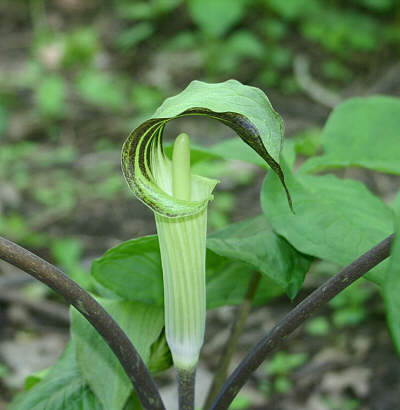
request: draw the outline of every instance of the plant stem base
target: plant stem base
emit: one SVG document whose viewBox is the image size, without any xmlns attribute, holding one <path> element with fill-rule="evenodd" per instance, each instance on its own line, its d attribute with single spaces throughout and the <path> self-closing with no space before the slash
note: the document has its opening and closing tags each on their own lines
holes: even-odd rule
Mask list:
<svg viewBox="0 0 400 410">
<path fill-rule="evenodd" d="M 179 403 L 179 410 L 194 410 L 195 386 L 195 376 L 196 370 L 195 368 L 189 369 L 182 369 L 176 368 L 177 379 L 178 381 Z"/>
</svg>

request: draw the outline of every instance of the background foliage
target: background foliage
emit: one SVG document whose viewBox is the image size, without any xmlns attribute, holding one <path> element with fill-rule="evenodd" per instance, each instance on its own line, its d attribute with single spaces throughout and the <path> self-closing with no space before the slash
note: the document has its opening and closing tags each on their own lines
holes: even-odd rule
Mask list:
<svg viewBox="0 0 400 410">
<path fill-rule="evenodd" d="M 398 100 L 384 97 L 382 112 L 361 113 L 359 118 L 336 110 L 326 128 L 320 130 L 330 110 L 311 99 L 294 68 L 299 56 L 305 56 L 309 63 L 311 76 L 330 91 L 341 97 L 379 92 L 398 94 L 398 84 L 385 75 L 393 66 L 400 53 L 400 4 L 394 0 L 235 0 L 153 0 L 149 1 L 7 0 L 0 3 L 0 30 L 2 37 L 0 66 L 0 234 L 30 248 L 64 268 L 73 278 L 86 287 L 100 287 L 108 281 L 99 261 L 94 264 L 92 272 L 99 283 L 94 284 L 89 274 L 91 261 L 113 246 L 141 235 L 155 233 L 151 213 L 133 201 L 120 173 L 120 147 L 130 129 L 146 119 L 167 96 L 174 95 L 194 79 L 214 82 L 234 78 L 265 90 L 273 105 L 284 117 L 289 138 L 285 143 L 284 158 L 289 165 L 301 165 L 304 159 L 324 150 L 324 154 L 307 161 L 293 178 L 296 196 L 306 195 L 304 185 L 313 190 L 320 181 L 305 173 L 339 166 L 338 177 L 349 176 L 362 180 L 383 202 L 376 199 L 359 183 L 349 181 L 346 194 L 350 204 L 363 199 L 357 209 L 348 207 L 342 221 L 342 231 L 351 231 L 347 256 L 332 248 L 328 254 L 310 241 L 298 240 L 296 229 L 307 230 L 313 240 L 317 229 L 307 212 L 297 219 L 300 226 L 281 227 L 274 207 L 269 207 L 274 229 L 302 251 L 338 264 L 346 263 L 391 230 L 389 203 L 392 203 L 397 182 L 373 172 L 348 174 L 347 166 L 356 165 L 376 171 L 398 173 L 398 133 L 392 133 L 397 116 Z M 228 155 L 260 166 L 259 159 L 233 140 L 225 139 L 207 150 L 198 148 L 192 156 L 194 172 L 223 180 L 208 216 L 211 231 L 235 221 L 259 215 L 258 194 L 264 171 L 246 163 L 220 161 Z M 207 276 L 210 308 L 240 301 L 254 259 L 262 255 L 243 252 L 235 263 L 227 260 L 234 253 L 225 239 L 231 229 L 241 230 L 241 225 L 217 232 L 209 241 L 209 259 L 215 263 Z M 371 313 L 368 307 L 377 294 L 375 286 L 363 284 L 352 288 L 332 303 L 328 316 L 315 319 L 304 331 L 341 342 L 331 334 L 363 322 L 368 317 L 383 319 L 381 305 Z M 370 150 L 350 151 L 341 143 L 331 144 L 332 135 L 340 133 L 339 124 L 372 121 L 386 115 L 381 131 L 390 138 L 391 150 L 379 153 L 384 159 L 380 164 L 371 160 L 376 156 L 375 133 L 362 135 Z M 267 383 L 260 383 L 259 390 L 268 397 L 290 390 L 291 372 L 308 359 L 295 353 L 292 361 L 276 356 L 265 371 Z M 208 146 L 217 137 L 233 137 L 226 130 L 200 121 L 190 125 L 195 143 Z M 323 180 L 330 202 L 322 205 L 337 210 L 337 190 L 331 190 L 337 177 L 328 176 Z M 31 285 L 23 293 L 36 300 L 55 299 L 54 295 L 37 285 Z M 374 224 L 378 226 L 367 245 L 357 243 L 357 233 Z M 276 182 L 271 178 L 263 185 L 263 201 L 276 191 Z M 330 265 L 316 265 L 314 280 L 334 271 Z M 235 289 L 228 288 L 221 292 L 221 284 L 231 281 L 240 272 L 245 272 Z M 65 377 L 74 378 L 78 391 L 86 386 L 76 375 L 76 368 L 70 368 Z M 282 292 L 264 278 L 264 289 L 269 289 L 271 298 Z M 287 293 L 293 297 L 300 283 L 285 284 Z M 0 378 L 11 374 L 8 365 L 0 365 Z M 279 236 L 276 249 L 286 249 L 287 242 Z M 22 331 L 18 327 L 3 336 L 14 338 Z M 15 386 L 5 389 L 7 401 L 16 391 Z M 169 129 L 172 135 L 186 123 L 181 122 Z M 386 301 L 390 312 L 397 311 L 392 299 Z M 358 226 L 346 226 L 346 220 L 358 220 Z M 129 291 L 122 286 L 111 290 L 125 294 Z M 90 390 L 82 400 L 94 401 Z M 226 277 L 215 275 L 217 269 L 224 269 Z M 329 216 L 317 222 L 329 225 Z M 54 380 L 56 390 L 65 381 Z M 343 400 L 353 399 L 355 395 L 346 393 Z M 386 216 L 375 221 L 378 210 Z M 352 99 L 355 111 L 361 102 Z M 342 401 L 339 408 L 353 408 Z M 393 294 L 396 284 L 385 291 Z M 271 230 L 271 242 L 277 236 Z M 360 129 L 353 135 L 359 139 Z M 288 368 L 279 364 L 292 363 Z"/>
</svg>

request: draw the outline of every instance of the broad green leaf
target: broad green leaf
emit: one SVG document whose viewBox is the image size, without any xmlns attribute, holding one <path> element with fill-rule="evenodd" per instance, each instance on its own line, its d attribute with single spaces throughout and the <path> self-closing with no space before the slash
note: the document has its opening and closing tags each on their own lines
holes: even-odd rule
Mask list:
<svg viewBox="0 0 400 410">
<path fill-rule="evenodd" d="M 291 213 L 280 190 L 279 181 L 272 173 L 268 174 L 263 186 L 261 196 L 262 208 L 268 219 L 278 234 L 283 236 L 297 249 L 301 252 L 342 265 L 347 265 L 389 235 L 393 229 L 393 214 L 391 209 L 369 191 L 362 183 L 352 180 L 339 179 L 332 175 L 316 176 L 301 174 L 294 175 L 285 169 L 289 188 L 295 199 L 294 207 L 295 215 Z M 384 274 L 385 268 L 384 263 L 379 265 L 367 274 L 367 278 L 379 284 L 384 283 Z"/>
<path fill-rule="evenodd" d="M 161 262 L 159 250 L 158 237 L 153 235 L 127 241 L 107 251 L 105 255 L 94 262 L 92 268 L 92 273 L 96 280 L 105 288 L 100 290 L 99 294 L 110 297 L 112 292 L 122 298 L 133 301 L 146 302 L 161 307 L 163 306 L 163 288 Z M 245 294 L 247 284 L 254 270 L 250 264 L 234 262 L 207 249 L 206 266 L 206 278 L 207 308 L 211 309 L 216 307 L 241 303 Z M 283 293 L 283 289 L 267 278 L 263 278 L 259 293 L 256 297 L 257 304 L 264 302 L 270 297 Z"/>
<path fill-rule="evenodd" d="M 311 158 L 303 164 L 301 170 L 305 172 L 315 172 L 327 169 L 347 167 L 361 167 L 387 173 L 400 174 L 400 98 L 379 96 L 367 98 L 353 98 L 338 106 L 329 117 L 322 134 L 322 145 L 325 153 L 321 156 Z"/>
<path fill-rule="evenodd" d="M 92 267 L 92 274 L 99 283 L 105 287 L 111 290 L 124 299 L 148 303 L 161 307 L 163 307 L 163 292 L 162 271 L 159 245 L 157 237 L 153 235 L 130 240 L 123 243 L 107 251 L 104 256 L 94 261 Z"/>
<path fill-rule="evenodd" d="M 300 253 L 289 244 L 284 238 L 280 237 L 273 231 L 271 226 L 264 215 L 259 216 L 237 223 L 231 225 L 209 235 L 207 243 L 208 248 L 220 255 L 234 260 L 238 260 L 252 265 L 254 269 L 260 272 L 286 291 L 290 298 L 294 298 L 303 283 L 305 275 L 309 268 L 312 261 L 311 257 Z"/>
<path fill-rule="evenodd" d="M 183 91 L 179 94 L 166 100 L 156 111 L 152 118 L 142 124 L 131 133 L 125 142 L 122 151 L 122 168 L 128 184 L 135 195 L 156 213 L 168 217 L 182 217 L 196 214 L 206 207 L 211 197 L 189 200 L 178 200 L 169 193 L 167 187 L 159 186 L 160 176 L 167 175 L 170 165 L 162 148 L 162 133 L 168 121 L 184 116 L 199 115 L 216 119 L 229 126 L 254 150 L 259 154 L 278 175 L 285 188 L 283 173 L 279 165 L 279 158 L 281 150 L 283 134 L 283 123 L 281 117 L 275 112 L 266 96 L 261 90 L 254 87 L 246 86 L 235 80 L 229 80 L 223 83 L 211 84 L 194 81 Z M 201 177 L 196 177 L 197 182 L 202 181 Z M 204 185 L 211 182 L 204 181 Z M 286 189 L 289 202 L 290 198 Z"/>
<path fill-rule="evenodd" d="M 398 354 L 400 355 L 400 213 L 397 213 L 396 220 L 396 236 L 393 243 L 391 251 L 391 256 L 388 264 L 388 268 L 385 282 L 383 288 L 383 292 L 385 303 L 387 319 L 392 338 Z"/>
<path fill-rule="evenodd" d="M 105 409 L 122 410 L 132 392 L 131 382 L 114 354 L 106 343 L 97 332 L 80 313 L 72 309 L 72 337 L 76 346 L 76 355 L 79 368 L 87 382 Z M 149 362 L 151 346 L 156 342 L 160 335 L 163 327 L 163 310 L 157 307 L 137 302 L 110 300 L 98 300 L 116 321 L 129 337 L 145 363 Z"/>
<path fill-rule="evenodd" d="M 217 0 L 188 0 L 188 5 L 190 16 L 203 32 L 214 37 L 218 37 L 224 34 L 237 22 L 243 17 L 248 0 Z"/>
<path fill-rule="evenodd" d="M 212 309 L 223 306 L 232 305 L 236 305 L 241 304 L 246 293 L 249 282 L 255 270 L 250 264 L 232 261 L 214 254 L 216 258 L 207 271 L 207 309 Z M 275 297 L 284 293 L 283 289 L 277 285 L 267 277 L 263 275 L 260 281 L 253 303 L 255 305 L 260 305 Z M 210 250 L 208 253 L 209 257 L 212 253 Z"/>
<path fill-rule="evenodd" d="M 74 410 L 104 410 L 102 406 L 90 389 L 84 380 L 78 368 L 75 358 L 75 348 L 74 344 L 70 342 L 62 355 L 55 365 L 51 367 L 45 377 L 26 392 L 19 394 L 9 407 L 9 410 Z"/>
</svg>

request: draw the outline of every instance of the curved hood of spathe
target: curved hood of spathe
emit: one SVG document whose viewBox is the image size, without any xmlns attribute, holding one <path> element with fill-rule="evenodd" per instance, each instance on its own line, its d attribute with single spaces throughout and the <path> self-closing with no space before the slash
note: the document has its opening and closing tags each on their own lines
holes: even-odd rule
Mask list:
<svg viewBox="0 0 400 410">
<path fill-rule="evenodd" d="M 171 162 L 163 152 L 162 137 L 166 123 L 176 118 L 192 115 L 199 115 L 218 120 L 233 129 L 243 141 L 254 149 L 278 175 L 285 189 L 290 207 L 291 203 L 290 196 L 284 181 L 284 176 L 279 163 L 279 159 L 283 136 L 283 123 L 281 118 L 274 110 L 265 94 L 257 88 L 246 86 L 235 80 L 229 80 L 223 83 L 209 84 L 194 80 L 182 93 L 167 99 L 156 111 L 152 118 L 146 121 L 132 131 L 123 145 L 122 154 L 122 168 L 127 183 L 136 196 L 157 214 L 172 218 L 193 215 L 204 209 L 212 197 L 211 193 L 218 181 L 194 175 L 191 178 L 191 201 L 177 200 L 172 194 L 172 179 Z"/>
</svg>

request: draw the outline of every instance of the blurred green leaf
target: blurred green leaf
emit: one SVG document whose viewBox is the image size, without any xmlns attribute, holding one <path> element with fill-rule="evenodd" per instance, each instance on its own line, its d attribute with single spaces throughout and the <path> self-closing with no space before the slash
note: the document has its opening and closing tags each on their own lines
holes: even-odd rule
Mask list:
<svg viewBox="0 0 400 410">
<path fill-rule="evenodd" d="M 35 91 L 35 96 L 39 111 L 45 116 L 54 117 L 61 117 L 65 115 L 66 105 L 66 97 L 67 89 L 65 81 L 61 76 L 55 74 L 51 74 L 42 79 L 39 83 Z"/>
<path fill-rule="evenodd" d="M 89 102 L 95 105 L 106 108 L 118 110 L 123 108 L 126 101 L 124 90 L 118 79 L 109 74 L 95 71 L 87 71 L 79 76 L 76 86 L 80 94 Z"/>
<path fill-rule="evenodd" d="M 165 98 L 164 92 L 157 88 L 148 86 L 143 84 L 137 84 L 133 86 L 131 94 L 131 100 L 134 106 L 134 107 L 138 109 L 144 113 L 150 113 L 154 112 L 156 108 L 160 105 Z"/>
<path fill-rule="evenodd" d="M 351 0 L 355 3 L 365 7 L 373 11 L 384 12 L 386 12 L 393 8 L 397 5 L 397 0 Z"/>
<path fill-rule="evenodd" d="M 119 0 L 116 5 L 117 11 L 120 17 L 124 19 L 133 19 L 137 20 L 146 19 L 152 19 L 160 16 L 172 11 L 175 8 L 181 4 L 182 0 L 155 0 L 141 1 Z"/>
<path fill-rule="evenodd" d="M 3 365 L 5 364 L 0 363 L 0 379 L 7 375 L 8 374 L 8 370 L 7 366 Z"/>
<path fill-rule="evenodd" d="M 64 45 L 65 49 L 62 61 L 63 65 L 68 68 L 76 65 L 89 66 L 95 57 L 100 48 L 96 30 L 93 26 L 86 28 L 80 28 L 70 33 L 65 34 L 64 39 Z"/>
<path fill-rule="evenodd" d="M 289 21 L 297 19 L 305 15 L 312 11 L 318 11 L 320 8 L 320 4 L 318 0 L 287 0 L 283 1 L 279 0 L 263 0 L 264 4 L 265 4 L 279 15 L 285 20 L 289 20 Z"/>
<path fill-rule="evenodd" d="M 147 22 L 141 22 L 130 28 L 125 30 L 117 37 L 116 42 L 117 47 L 123 50 L 129 50 L 148 38 L 153 34 L 154 30 L 153 25 Z"/>
<path fill-rule="evenodd" d="M 358 324 L 362 322 L 366 318 L 367 314 L 364 309 L 356 309 L 351 307 L 347 308 L 341 309 L 333 313 L 332 317 L 334 325 L 340 328 L 347 326 L 353 326 Z"/>
<path fill-rule="evenodd" d="M 264 51 L 265 57 L 265 61 L 270 65 L 279 69 L 283 69 L 289 67 L 291 64 L 292 57 L 292 53 L 290 49 L 282 46 L 266 46 Z"/>
<path fill-rule="evenodd" d="M 274 382 L 274 388 L 276 392 L 282 394 L 286 394 L 291 390 L 292 386 L 292 384 L 290 380 L 285 376 L 277 376 Z"/>
<path fill-rule="evenodd" d="M 67 274 L 69 276 L 80 285 L 86 289 L 90 289 L 90 276 L 81 268 L 80 264 L 83 253 L 83 245 L 79 239 L 75 238 L 60 238 L 55 240 L 51 245 L 51 252 L 57 264 L 63 268 Z"/>
<path fill-rule="evenodd" d="M 263 68 L 259 75 L 259 80 L 264 86 L 269 87 L 275 87 L 278 85 L 279 81 L 279 72 L 274 68 L 268 67 L 270 68 Z"/>
<path fill-rule="evenodd" d="M 246 9 L 249 0 L 237 0 L 233 1 L 229 0 L 188 0 L 188 7 L 191 18 L 200 28 L 205 34 L 214 37 L 220 37 L 226 33 L 230 28 L 244 17 Z"/>
<path fill-rule="evenodd" d="M 8 123 L 8 112 L 7 108 L 3 105 L 0 104 L 0 141 L 5 137 L 3 136 L 7 129 Z"/>
<path fill-rule="evenodd" d="M 380 96 L 365 98 L 353 98 L 339 105 L 331 114 L 322 132 L 322 146 L 325 152 L 322 156 L 311 158 L 300 167 L 303 172 L 314 172 L 327 169 L 357 166 L 382 172 L 400 174 L 400 98 Z"/>
<path fill-rule="evenodd" d="M 325 317 L 321 316 L 316 318 L 315 318 L 307 322 L 305 326 L 305 331 L 309 334 L 313 336 L 322 336 L 327 335 L 330 331 L 330 326 L 329 322 Z"/>
<path fill-rule="evenodd" d="M 256 35 L 249 31 L 245 30 L 239 30 L 234 32 L 231 36 L 222 43 L 220 43 L 217 50 L 218 58 L 212 58 L 211 63 L 217 71 L 222 73 L 231 72 L 235 72 L 241 60 L 248 59 L 251 61 L 256 60 L 260 60 L 265 55 L 266 49 L 263 44 Z"/>
<path fill-rule="evenodd" d="M 264 371 L 270 375 L 275 375 L 284 376 L 288 374 L 293 370 L 302 365 L 307 361 L 308 357 L 307 353 L 287 353 L 282 351 L 275 354 L 264 366 Z"/>
<path fill-rule="evenodd" d="M 317 154 L 321 147 L 321 143 L 322 135 L 321 130 L 317 129 L 309 129 L 297 134 L 293 137 L 294 141 L 294 149 L 296 153 L 307 156 L 312 156 Z"/>
<path fill-rule="evenodd" d="M 322 65 L 322 73 L 326 78 L 341 81 L 348 81 L 352 76 L 351 70 L 344 66 L 340 61 L 331 59 L 323 62 Z"/>
<path fill-rule="evenodd" d="M 354 50 L 366 52 L 375 50 L 379 46 L 380 30 L 374 18 L 355 11 L 347 11 L 345 14 L 342 10 L 329 7 L 312 10 L 307 18 L 303 20 L 300 29 L 302 34 L 305 38 L 322 44 L 328 50 L 343 56 L 348 56 Z"/>
<path fill-rule="evenodd" d="M 280 40 L 289 33 L 289 27 L 285 23 L 285 22 L 279 19 L 273 18 L 268 18 L 260 21 L 259 27 L 268 39 L 275 40 Z"/>
</svg>

